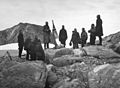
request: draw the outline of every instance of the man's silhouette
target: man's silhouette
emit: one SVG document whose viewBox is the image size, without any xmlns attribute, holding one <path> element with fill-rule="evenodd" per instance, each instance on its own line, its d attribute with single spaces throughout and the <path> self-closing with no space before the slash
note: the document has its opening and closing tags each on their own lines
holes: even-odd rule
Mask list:
<svg viewBox="0 0 120 88">
<path fill-rule="evenodd" d="M 30 36 L 26 38 L 24 45 L 24 51 L 25 49 L 27 54 L 26 55 L 26 60 L 29 60 L 30 51 L 31 41 L 31 37 Z"/>
<path fill-rule="evenodd" d="M 101 20 L 100 15 L 97 15 L 96 26 L 96 36 L 100 37 L 99 38 L 99 44 L 97 45 L 102 45 L 102 37 L 100 36 L 103 36 L 103 31 L 102 22 L 102 18 Z"/>
<path fill-rule="evenodd" d="M 95 25 L 93 24 L 91 24 L 91 27 L 89 31 L 88 31 L 90 34 L 90 45 L 95 45 L 96 33 Z"/>
<path fill-rule="evenodd" d="M 78 34 L 76 27 L 73 32 L 72 30 L 72 37 L 70 42 L 70 46 L 71 46 L 73 42 L 73 49 L 80 48 L 78 46 L 80 39 L 80 37 L 79 32 Z"/>
<path fill-rule="evenodd" d="M 63 24 L 62 27 L 62 28 L 59 33 L 59 41 L 62 42 L 60 43 L 64 45 L 65 48 L 67 37 L 67 32 Z"/>
<path fill-rule="evenodd" d="M 21 55 L 23 50 L 24 43 L 24 39 L 23 35 L 22 30 L 20 30 L 18 36 L 18 45 L 19 49 L 18 47 L 19 51 L 19 55 L 18 55 L 21 59 Z"/>
<path fill-rule="evenodd" d="M 44 45 L 44 49 L 49 48 L 50 39 L 50 35 L 51 31 L 49 27 L 48 22 L 46 22 L 45 26 L 44 24 L 43 35 L 43 39 Z"/>
<path fill-rule="evenodd" d="M 88 36 L 86 31 L 85 28 L 82 28 L 81 38 L 82 46 L 83 48 L 86 43 Z"/>
</svg>

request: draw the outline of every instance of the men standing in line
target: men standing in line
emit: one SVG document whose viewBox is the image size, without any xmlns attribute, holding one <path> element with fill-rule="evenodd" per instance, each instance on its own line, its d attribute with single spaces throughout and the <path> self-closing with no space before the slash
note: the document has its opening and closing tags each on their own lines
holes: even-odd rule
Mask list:
<svg viewBox="0 0 120 88">
<path fill-rule="evenodd" d="M 102 22 L 102 18 L 101 20 L 100 15 L 97 15 L 96 26 L 96 36 L 100 37 L 99 38 L 99 44 L 97 45 L 102 45 L 102 37 L 100 36 L 103 36 L 103 31 Z"/>
<path fill-rule="evenodd" d="M 17 55 L 21 58 L 22 53 L 24 44 L 24 39 L 22 30 L 20 30 L 18 36 L 18 45 L 19 49 L 18 47 L 19 51 L 19 55 Z"/>
<path fill-rule="evenodd" d="M 49 27 L 49 26 L 47 21 L 45 25 L 44 24 L 43 32 L 43 36 L 44 48 L 45 49 L 49 48 L 50 39 L 50 35 L 51 31 Z"/>
<path fill-rule="evenodd" d="M 64 45 L 65 48 L 67 37 L 67 32 L 63 24 L 62 27 L 62 28 L 59 33 L 59 41 L 62 42 L 60 43 Z"/>
</svg>

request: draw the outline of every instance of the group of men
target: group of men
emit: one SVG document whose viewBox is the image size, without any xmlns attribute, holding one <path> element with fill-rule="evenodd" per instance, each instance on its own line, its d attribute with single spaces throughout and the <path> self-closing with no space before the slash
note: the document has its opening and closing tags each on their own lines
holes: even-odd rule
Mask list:
<svg viewBox="0 0 120 88">
<path fill-rule="evenodd" d="M 91 24 L 91 27 L 89 31 L 87 32 L 90 33 L 90 45 L 95 45 L 95 42 L 97 36 L 99 39 L 99 44 L 96 45 L 102 45 L 102 39 L 103 33 L 102 20 L 100 16 L 101 15 L 97 15 L 96 26 L 93 24 Z M 69 44 L 70 46 L 73 45 L 73 49 L 74 49 L 78 48 L 78 44 L 81 44 L 81 47 L 84 47 L 88 38 L 88 35 L 85 29 L 86 28 L 82 28 L 81 37 L 77 31 L 76 27 L 72 32 L 72 36 Z M 44 33 L 44 40 L 43 38 L 44 42 L 44 48 L 46 48 L 44 49 L 49 48 L 50 38 L 51 34 L 50 36 L 50 29 L 48 25 L 48 23 L 47 21 L 45 26 L 44 27 L 44 31 L 43 29 Z M 62 25 L 62 28 L 59 33 L 59 36 L 56 37 L 59 37 L 59 40 L 61 43 L 61 45 L 62 43 L 65 48 L 67 38 L 68 36 L 67 37 L 67 32 L 64 25 Z M 55 30 L 52 31 L 54 32 L 52 32 L 55 37 L 54 39 L 56 39 L 55 33 L 57 36 L 56 31 L 56 29 L 55 28 L 52 29 L 55 29 Z M 56 42 L 55 45 L 57 45 Z M 46 46 L 47 44 L 47 48 Z"/>
<path fill-rule="evenodd" d="M 24 36 L 22 31 L 21 29 L 18 36 L 18 40 L 19 52 L 19 56 L 21 59 L 22 52 L 24 47 L 24 51 L 25 49 L 27 54 L 26 55 L 26 60 L 32 60 L 30 61 L 35 60 L 40 60 L 45 61 L 45 54 L 41 44 L 40 38 L 39 40 L 37 36 L 33 37 L 35 38 L 33 40 L 29 35 L 25 40 L 24 42 Z"/>
<path fill-rule="evenodd" d="M 29 55 L 31 56 L 31 60 L 42 59 L 40 60 L 45 60 L 45 56 L 44 51 L 42 47 L 40 39 L 39 40 L 37 36 L 36 35 L 33 41 L 31 41 L 30 35 L 24 42 L 24 39 L 22 31 L 21 30 L 18 36 L 19 53 L 19 57 L 21 57 L 21 55 L 23 48 L 23 46 L 27 53 L 26 58 L 28 61 L 29 59 Z M 58 35 L 53 21 L 52 20 L 53 24 L 53 29 L 51 33 L 51 31 L 48 23 L 47 21 L 43 27 L 43 37 L 44 49 L 45 49 L 49 48 L 49 44 L 51 41 L 51 35 L 52 37 L 52 41 L 55 45 L 55 49 L 57 47 L 56 38 L 59 38 L 60 43 L 63 44 L 64 48 L 66 45 L 66 41 L 68 37 L 67 34 L 67 32 L 64 25 L 62 25 L 62 28 L 59 33 L 59 37 Z M 95 45 L 95 41 L 97 35 L 99 39 L 99 44 L 97 45 L 102 45 L 103 27 L 102 29 L 102 18 L 101 20 L 100 15 L 97 15 L 96 26 L 93 24 L 91 24 L 91 27 L 89 31 L 88 31 L 90 34 L 90 43 L 91 45 Z M 87 32 L 86 32 L 85 28 L 82 28 L 81 37 L 77 31 L 76 27 L 72 32 L 72 36 L 69 44 L 70 46 L 73 45 L 73 49 L 74 49 L 78 48 L 78 44 L 82 44 L 81 45 L 83 48 L 84 46 L 85 45 L 88 38 Z"/>
</svg>

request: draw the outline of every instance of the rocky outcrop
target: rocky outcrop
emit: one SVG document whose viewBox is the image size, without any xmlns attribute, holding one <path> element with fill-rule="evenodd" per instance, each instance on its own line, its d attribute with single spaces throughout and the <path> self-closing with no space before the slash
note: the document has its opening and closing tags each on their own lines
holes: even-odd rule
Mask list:
<svg viewBox="0 0 120 88">
<path fill-rule="evenodd" d="M 73 55 L 73 58 L 74 56 L 79 57 L 79 56 L 81 57 L 81 56 L 86 56 L 87 55 L 87 52 L 84 49 L 81 48 L 81 49 L 73 49 L 72 48 L 70 49 L 70 48 L 61 48 L 61 49 L 47 49 L 47 50 L 45 50 L 45 56 L 46 56 L 46 59 L 48 62 L 52 63 L 53 59 L 55 59 L 55 58 L 61 58 L 61 60 L 65 61 L 63 59 L 65 59 L 66 57 L 64 58 L 65 55 L 68 55 L 68 57 L 67 58 L 69 57 L 70 54 L 72 56 Z M 63 57 L 62 56 L 63 56 Z M 62 58 L 63 58 L 63 59 Z M 66 60 L 67 60 L 67 59 Z M 68 60 L 69 60 L 69 59 Z"/>
<path fill-rule="evenodd" d="M 53 57 L 52 66 L 51 64 L 48 73 L 48 84 L 53 88 L 100 88 L 102 87 L 107 88 L 111 85 L 113 87 L 109 87 L 111 88 L 115 88 L 120 85 L 119 84 L 117 81 L 120 79 L 116 77 L 119 77 L 119 61 L 120 55 L 116 53 L 111 49 L 101 46 L 86 46 L 88 47 L 84 47 L 84 49 L 80 49 L 76 50 L 69 49 L 63 50 L 65 49 L 56 50 L 53 55 L 54 59 Z M 112 83 L 115 79 L 117 83 Z M 72 51 L 72 53 L 67 53 L 69 52 L 68 50 Z M 67 50 L 68 52 L 66 53 L 62 53 Z M 114 75 L 115 78 L 111 78 L 114 77 L 111 75 Z M 56 55 L 56 54 L 57 53 L 57 58 L 55 55 Z M 110 72 L 112 71 L 113 73 Z M 58 54 L 57 52 L 59 52 Z M 112 79 L 113 81 L 111 81 Z M 105 85 L 106 84 L 108 85 Z M 115 86 L 116 85 L 118 86 Z"/>
<path fill-rule="evenodd" d="M 111 34 L 103 38 L 103 42 L 105 43 L 109 43 L 116 44 L 120 42 L 120 32 L 116 32 L 118 33 Z"/>
<path fill-rule="evenodd" d="M 96 57 L 100 59 L 107 59 L 120 58 L 120 55 L 116 53 L 111 49 L 105 48 L 107 47 L 99 46 L 87 46 L 89 47 L 84 47 L 84 48 L 86 51 L 88 55 Z"/>
<path fill-rule="evenodd" d="M 37 62 L 26 62 L 14 64 L 10 65 L 10 66 L 3 70 L 1 70 L 0 75 L 0 88 L 44 88 L 45 86 L 45 84 L 47 76 L 47 71 L 46 67 L 44 63 L 39 61 L 35 61 Z"/>
<path fill-rule="evenodd" d="M 3 59 L 0 59 L 0 88 L 47 88 L 51 87 L 52 88 L 119 88 L 119 80 L 120 59 L 120 55 L 116 53 L 111 49 L 101 46 L 86 46 L 86 47 L 79 49 L 71 49 L 67 48 L 55 49 L 46 49 L 45 51 L 46 59 L 50 62 L 47 65 L 42 62 L 38 61 L 27 61 L 23 59 L 17 58 L 8 59 L 10 58 Z"/>
<path fill-rule="evenodd" d="M 92 88 L 119 88 L 120 86 L 120 81 L 119 83 L 120 77 L 120 64 L 113 65 L 107 64 L 103 65 L 101 65 L 96 67 L 90 72 L 89 73 L 89 87 Z"/>
<path fill-rule="evenodd" d="M 75 63 L 75 64 L 67 66 L 62 67 L 58 67 L 54 66 L 52 67 L 49 75 L 48 74 L 48 78 L 50 86 L 52 86 L 52 88 L 86 88 L 88 85 L 88 79 L 87 74 L 91 68 L 89 67 L 84 63 Z M 53 82 L 54 84 L 54 85 L 52 84 Z"/>
</svg>

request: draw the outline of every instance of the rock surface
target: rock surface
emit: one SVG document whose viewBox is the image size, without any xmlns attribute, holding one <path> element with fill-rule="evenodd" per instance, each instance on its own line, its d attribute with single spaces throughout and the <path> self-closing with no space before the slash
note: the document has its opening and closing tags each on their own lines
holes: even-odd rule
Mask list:
<svg viewBox="0 0 120 88">
<path fill-rule="evenodd" d="M 83 62 L 81 63 L 74 63 L 74 64 L 62 67 L 58 67 L 54 66 L 52 67 L 49 75 L 50 75 L 48 79 L 49 80 L 49 84 L 52 84 L 52 88 L 86 88 L 88 85 L 88 77 L 87 75 L 90 70 L 92 70 L 92 68 L 88 66 Z M 53 84 L 54 83 L 54 86 Z"/>
<path fill-rule="evenodd" d="M 39 61 L 39 62 L 37 61 L 35 62 L 25 62 L 16 64 L 8 68 L 1 71 L 0 74 L 1 74 L 0 79 L 0 88 L 44 88 L 47 76 L 47 71 L 46 67 L 44 63 Z"/>
<path fill-rule="evenodd" d="M 120 55 L 116 53 L 111 49 L 105 48 L 107 47 L 99 46 L 87 46 L 89 47 L 84 47 L 84 48 L 86 51 L 88 55 L 98 57 L 96 58 L 103 59 L 107 59 L 116 58 L 120 58 Z"/>
<path fill-rule="evenodd" d="M 89 72 L 89 84 L 90 88 L 120 88 L 120 64 L 115 65 L 105 64 L 106 65 L 101 65 L 94 68 L 93 71 Z"/>
</svg>

